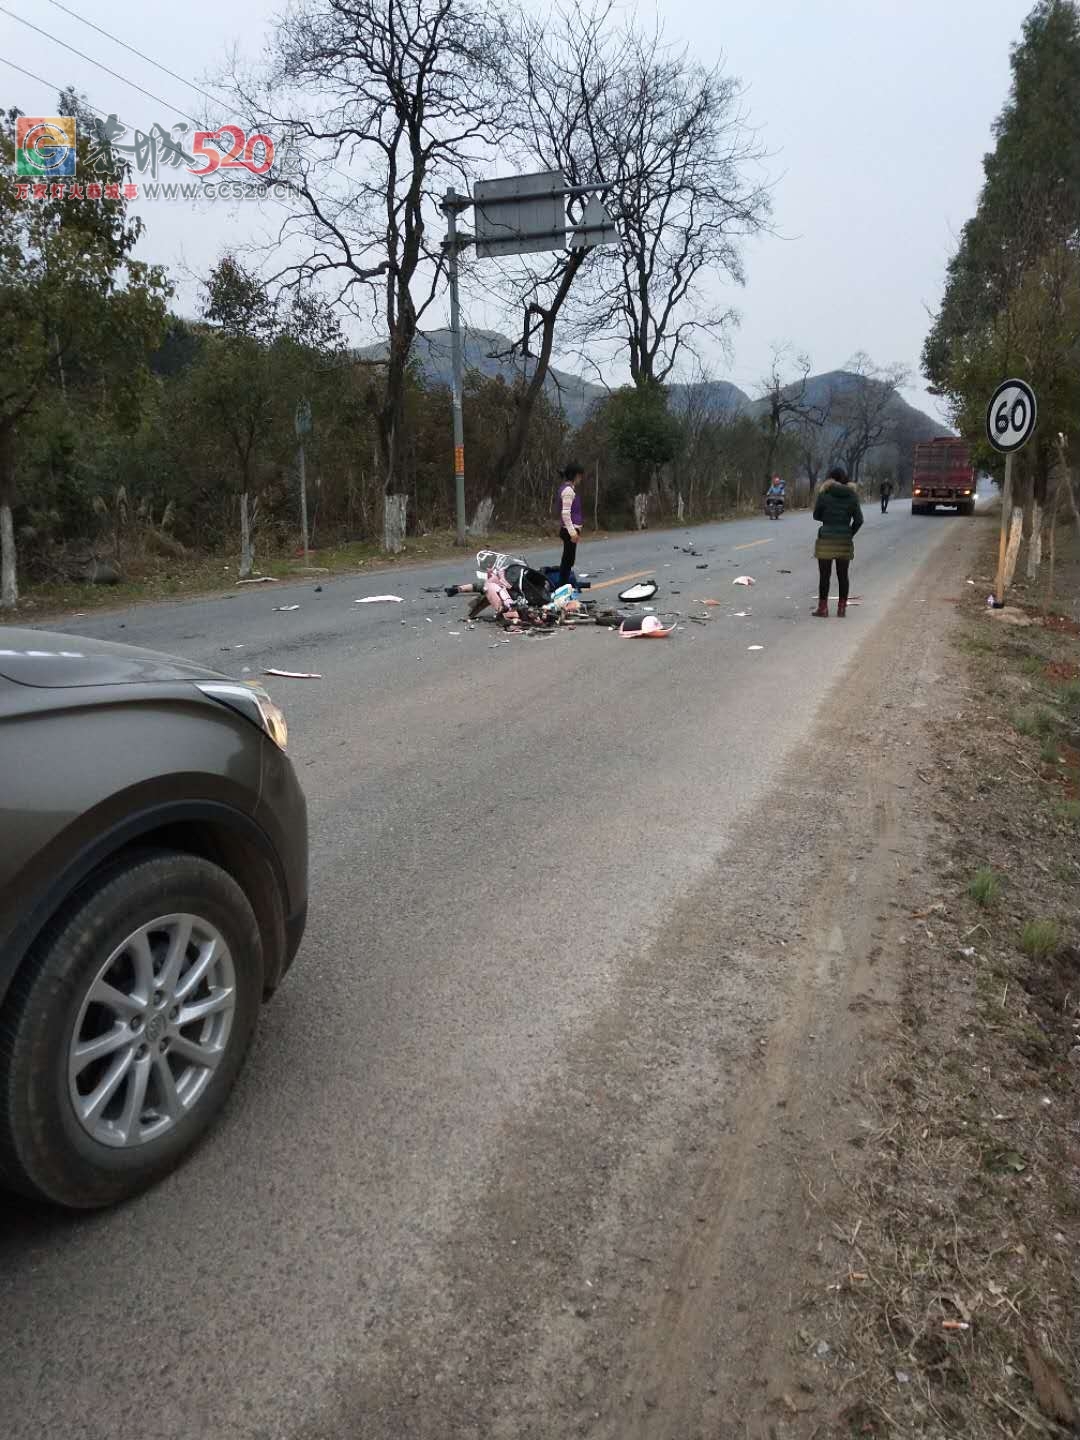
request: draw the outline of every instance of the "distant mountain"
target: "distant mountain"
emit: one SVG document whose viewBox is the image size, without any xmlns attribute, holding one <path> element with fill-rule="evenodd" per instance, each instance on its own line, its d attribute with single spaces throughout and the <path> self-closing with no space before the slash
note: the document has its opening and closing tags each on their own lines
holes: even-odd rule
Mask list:
<svg viewBox="0 0 1080 1440">
<path fill-rule="evenodd" d="M 508 357 L 512 341 L 497 332 L 465 329 L 463 349 L 465 370 L 474 370 L 490 378 L 501 377 L 510 384 L 520 374 L 531 375 L 534 362 L 531 358 L 522 363 L 519 356 L 513 361 Z M 582 423 L 595 402 L 607 393 L 603 386 L 592 383 L 573 373 L 551 366 L 545 380 L 545 390 L 552 403 L 562 409 L 571 425 L 576 427 Z M 448 328 L 416 335 L 413 353 L 428 383 L 450 387 L 452 379 L 451 337 Z M 383 358 L 388 351 L 385 341 L 359 351 L 361 358 Z"/>
<path fill-rule="evenodd" d="M 741 414 L 759 419 L 768 412 L 768 402 L 754 399 L 728 380 L 709 380 L 693 383 L 674 383 L 670 387 L 672 409 L 681 414 L 691 407 L 716 419 L 732 419 Z M 908 403 L 899 393 L 888 404 L 893 440 L 868 457 L 871 462 L 888 463 L 903 469 L 914 443 L 952 433 L 946 426 Z M 465 330 L 464 361 L 466 370 L 475 370 L 491 378 L 501 377 L 508 382 L 523 372 L 520 359 L 509 360 L 511 342 L 497 331 Z M 608 393 L 605 388 L 564 369 L 550 367 L 544 387 L 553 404 L 561 408 L 572 426 L 583 423 L 593 405 Z M 452 375 L 450 333 L 446 328 L 417 335 L 413 355 L 428 383 L 450 386 Z M 838 414 L 861 382 L 860 377 L 848 371 L 836 370 L 808 377 L 804 397 L 807 403 Z M 359 351 L 362 358 L 380 358 L 386 355 L 386 343 L 382 342 Z M 526 375 L 534 361 L 525 361 Z"/>
<path fill-rule="evenodd" d="M 675 413 L 683 414 L 692 407 L 699 415 L 703 413 L 716 420 L 729 420 L 740 414 L 753 412 L 753 403 L 748 395 L 731 381 L 706 380 L 692 383 L 674 383 L 669 386 L 670 406 Z"/>
</svg>

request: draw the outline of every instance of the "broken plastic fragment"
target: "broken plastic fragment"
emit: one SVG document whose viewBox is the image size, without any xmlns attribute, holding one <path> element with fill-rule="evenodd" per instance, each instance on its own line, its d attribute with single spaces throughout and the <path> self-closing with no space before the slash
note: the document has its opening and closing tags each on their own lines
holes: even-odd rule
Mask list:
<svg viewBox="0 0 1080 1440">
<path fill-rule="evenodd" d="M 263 671 L 265 675 L 283 678 L 310 679 L 320 679 L 324 677 L 320 674 L 315 672 L 295 672 L 273 668 L 268 668 Z"/>
<path fill-rule="evenodd" d="M 652 579 L 640 581 L 619 592 L 618 597 L 620 601 L 631 603 L 649 600 L 656 595 L 658 588 L 657 582 Z"/>
<path fill-rule="evenodd" d="M 372 596 L 357 598 L 354 603 L 361 604 L 365 604 L 385 602 L 402 603 L 402 597 L 394 595 L 385 594 Z"/>
<path fill-rule="evenodd" d="M 669 636 L 675 629 L 674 625 L 665 627 L 660 619 L 654 615 L 645 615 L 641 617 L 624 620 L 620 626 L 618 634 L 627 638 L 663 638 Z"/>
<path fill-rule="evenodd" d="M 734 578 L 731 584 L 748 587 L 752 586 L 756 583 L 753 577 L 747 575 L 743 575 Z"/>
<path fill-rule="evenodd" d="M 275 613 L 282 613 L 295 611 L 300 608 L 300 604 L 294 604 L 290 605 L 274 607 Z"/>
<path fill-rule="evenodd" d="M 751 645 L 747 647 L 748 651 L 760 651 L 764 649 L 763 645 Z"/>
</svg>

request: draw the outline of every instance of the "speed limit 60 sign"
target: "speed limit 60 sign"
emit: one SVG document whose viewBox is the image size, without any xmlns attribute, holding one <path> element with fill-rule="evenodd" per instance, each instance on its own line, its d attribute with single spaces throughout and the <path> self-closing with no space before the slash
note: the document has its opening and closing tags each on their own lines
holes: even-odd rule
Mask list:
<svg viewBox="0 0 1080 1440">
<path fill-rule="evenodd" d="M 1017 450 L 1025 444 L 1034 430 L 1037 416 L 1037 406 L 1034 392 L 1026 382 L 1018 379 L 1008 379 L 997 387 L 988 406 L 986 418 L 986 431 L 989 442 L 995 450 L 1007 454 Z"/>
</svg>

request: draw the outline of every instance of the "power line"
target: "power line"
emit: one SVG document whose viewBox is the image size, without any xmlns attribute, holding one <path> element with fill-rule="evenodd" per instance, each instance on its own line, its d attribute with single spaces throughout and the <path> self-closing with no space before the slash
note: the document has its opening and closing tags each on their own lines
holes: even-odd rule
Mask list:
<svg viewBox="0 0 1080 1440">
<path fill-rule="evenodd" d="M 166 101 L 97 60 L 0 4 L 0 11 L 40 35 L 107 73 L 167 109 L 171 109 L 197 124 L 201 123 L 195 117 L 177 107 L 173 107 Z"/>
<path fill-rule="evenodd" d="M 220 97 L 215 97 L 200 86 L 173 71 L 89 19 L 61 3 L 61 0 L 49 0 L 55 7 L 152 66 L 158 70 L 217 104 L 224 103 Z"/>
</svg>

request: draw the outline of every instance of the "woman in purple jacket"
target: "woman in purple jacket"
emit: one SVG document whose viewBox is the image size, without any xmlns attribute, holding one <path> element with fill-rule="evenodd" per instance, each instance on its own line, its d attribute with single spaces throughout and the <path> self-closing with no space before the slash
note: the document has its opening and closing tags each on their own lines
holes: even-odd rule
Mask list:
<svg viewBox="0 0 1080 1440">
<path fill-rule="evenodd" d="M 559 585 L 568 583 L 575 564 L 577 547 L 583 526 L 583 511 L 581 498 L 578 492 L 579 477 L 583 477 L 585 471 L 579 464 L 572 462 L 564 468 L 558 491 L 558 509 L 560 520 L 559 535 L 563 542 L 563 550 L 559 570 Z"/>
</svg>

